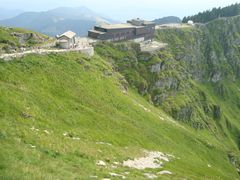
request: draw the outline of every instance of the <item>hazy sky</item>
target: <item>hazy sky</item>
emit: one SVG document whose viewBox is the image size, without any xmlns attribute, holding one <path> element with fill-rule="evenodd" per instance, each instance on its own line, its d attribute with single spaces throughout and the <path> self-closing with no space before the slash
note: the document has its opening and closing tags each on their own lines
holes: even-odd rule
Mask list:
<svg viewBox="0 0 240 180">
<path fill-rule="evenodd" d="M 52 9 L 58 7 L 74 7 L 85 6 L 97 12 L 107 15 L 107 16 L 117 20 L 125 20 L 131 18 L 138 17 L 148 19 L 150 20 L 164 16 L 173 15 L 181 17 L 197 13 L 197 12 L 216 7 L 229 5 L 240 1 L 240 0 L 178 0 L 0 0 L 0 7 L 11 9 L 21 9 L 27 11 L 39 11 Z"/>
</svg>

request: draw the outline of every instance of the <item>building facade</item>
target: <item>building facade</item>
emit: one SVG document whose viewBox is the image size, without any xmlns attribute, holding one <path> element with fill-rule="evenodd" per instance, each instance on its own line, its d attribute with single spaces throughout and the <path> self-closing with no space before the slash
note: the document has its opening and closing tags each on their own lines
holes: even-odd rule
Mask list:
<svg viewBox="0 0 240 180">
<path fill-rule="evenodd" d="M 132 20 L 126 22 L 128 23 L 118 24 L 97 26 L 95 26 L 94 29 L 89 31 L 88 34 L 89 38 L 97 39 L 105 41 L 119 41 L 126 40 L 143 41 L 152 40 L 154 36 L 155 30 L 155 23 L 139 19 L 134 19 Z"/>
<path fill-rule="evenodd" d="M 59 44 L 60 48 L 65 49 L 70 49 L 75 47 L 76 41 L 76 33 L 75 33 L 71 31 L 68 31 L 59 36 L 57 36 L 57 43 Z"/>
</svg>

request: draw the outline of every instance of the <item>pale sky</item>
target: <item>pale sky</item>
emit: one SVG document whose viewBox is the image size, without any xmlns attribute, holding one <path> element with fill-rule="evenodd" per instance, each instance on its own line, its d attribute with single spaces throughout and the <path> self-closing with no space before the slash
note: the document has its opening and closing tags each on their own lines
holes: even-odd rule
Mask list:
<svg viewBox="0 0 240 180">
<path fill-rule="evenodd" d="M 113 19 L 120 20 L 124 21 L 124 20 L 137 17 L 144 18 L 150 20 L 162 17 L 171 15 L 178 16 L 181 18 L 186 15 L 191 15 L 204 10 L 210 9 L 214 7 L 224 6 L 232 4 L 237 2 L 240 3 L 240 0 L 177 0 L 0 0 L 0 7 L 10 9 L 21 9 L 27 11 L 40 11 L 47 10 L 59 7 L 76 7 L 85 6 L 99 13 L 104 14 Z"/>
</svg>

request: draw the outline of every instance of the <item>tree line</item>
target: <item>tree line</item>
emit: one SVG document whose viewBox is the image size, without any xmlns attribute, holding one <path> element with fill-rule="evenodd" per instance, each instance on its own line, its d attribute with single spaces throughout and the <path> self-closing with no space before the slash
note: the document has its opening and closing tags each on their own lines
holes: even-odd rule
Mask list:
<svg viewBox="0 0 240 180">
<path fill-rule="evenodd" d="M 196 23 L 205 23 L 213 20 L 218 18 L 225 17 L 230 17 L 238 15 L 240 15 L 240 3 L 238 3 L 222 8 L 221 7 L 217 8 L 213 8 L 212 10 L 208 10 L 203 12 L 201 12 L 195 15 L 191 16 L 184 17 L 182 21 L 183 23 L 187 23 L 190 19 L 191 20 Z"/>
</svg>

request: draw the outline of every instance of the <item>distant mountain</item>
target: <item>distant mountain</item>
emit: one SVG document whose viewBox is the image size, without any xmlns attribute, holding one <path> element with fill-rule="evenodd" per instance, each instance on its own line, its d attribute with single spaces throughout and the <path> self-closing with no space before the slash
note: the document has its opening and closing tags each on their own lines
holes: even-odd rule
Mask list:
<svg viewBox="0 0 240 180">
<path fill-rule="evenodd" d="M 169 17 L 158 18 L 160 19 L 155 19 L 154 21 L 157 25 L 166 24 L 177 23 L 181 23 L 181 19 L 179 17 L 171 16 L 167 16 Z"/>
<path fill-rule="evenodd" d="M 74 8 L 63 7 L 43 12 L 26 12 L 19 15 L 13 18 L 0 21 L 1 25 L 9 26 L 18 27 L 24 28 L 36 31 L 52 36 L 63 33 L 64 31 L 71 30 L 76 32 L 77 34 L 82 36 L 87 35 L 88 30 L 92 28 L 94 25 L 99 24 L 114 23 L 115 21 L 98 14 L 89 9 L 85 7 Z"/>
<path fill-rule="evenodd" d="M 11 18 L 16 16 L 24 12 L 23 10 L 10 10 L 2 8 L 0 8 L 0 20 Z"/>
</svg>

